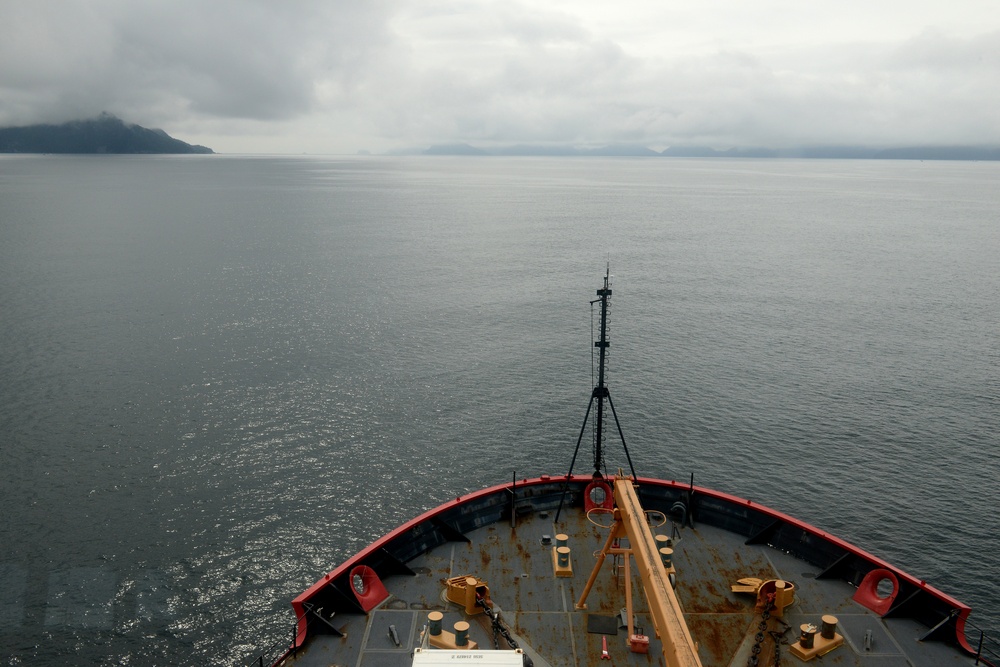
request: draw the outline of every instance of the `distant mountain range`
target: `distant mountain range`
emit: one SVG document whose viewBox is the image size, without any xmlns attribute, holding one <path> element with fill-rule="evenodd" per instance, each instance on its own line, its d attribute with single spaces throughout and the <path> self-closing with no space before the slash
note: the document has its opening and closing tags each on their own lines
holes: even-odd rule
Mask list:
<svg viewBox="0 0 1000 667">
<path fill-rule="evenodd" d="M 879 159 L 1000 161 L 1000 147 L 976 146 L 917 146 L 886 148 L 876 148 L 860 146 L 810 146 L 786 149 L 754 148 L 733 148 L 721 150 L 703 146 L 677 145 L 658 151 L 641 145 L 616 144 L 595 148 L 579 148 L 568 146 L 517 145 L 480 148 L 465 143 L 433 145 L 429 148 L 392 151 L 392 155 L 489 156 L 558 156 L 562 157 L 589 156 L 620 157 L 759 158 Z M 72 121 L 57 125 L 47 124 L 0 128 L 0 153 L 153 154 L 213 154 L 212 148 L 187 143 L 172 137 L 161 129 L 151 129 L 125 122 L 110 113 L 103 113 L 96 118 Z"/>
<path fill-rule="evenodd" d="M 751 148 L 733 148 L 722 150 L 701 146 L 672 146 L 659 152 L 640 145 L 612 145 L 590 149 L 582 149 L 566 146 L 544 146 L 518 145 L 502 147 L 480 148 L 463 144 L 436 145 L 429 148 L 397 151 L 392 154 L 467 156 L 603 156 L 626 157 L 753 158 L 876 159 L 953 160 L 1000 160 L 1000 148 L 977 146 L 922 146 L 887 148 L 876 148 L 857 146 L 812 146 L 787 149 Z"/>
<path fill-rule="evenodd" d="M 172 137 L 161 129 L 150 129 L 127 123 L 109 113 L 104 113 L 94 119 L 72 121 L 58 125 L 43 124 L 20 127 L 0 128 L 0 153 L 127 154 L 212 154 L 214 150 L 200 145 L 192 145 Z"/>
</svg>

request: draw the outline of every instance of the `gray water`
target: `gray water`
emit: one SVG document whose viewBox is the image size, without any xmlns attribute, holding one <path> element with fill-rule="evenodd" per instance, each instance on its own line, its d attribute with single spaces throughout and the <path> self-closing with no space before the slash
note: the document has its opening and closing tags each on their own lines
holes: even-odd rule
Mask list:
<svg viewBox="0 0 1000 667">
<path fill-rule="evenodd" d="M 290 598 L 376 536 L 448 498 L 488 484 L 567 469 L 591 391 L 591 306 L 609 257 L 613 275 L 611 390 L 639 474 L 686 480 L 751 498 L 843 537 L 974 606 L 973 621 L 999 629 L 1000 525 L 997 514 L 1000 413 L 1000 163 L 739 160 L 5 156 L 0 159 L 0 652 L 4 664 L 233 664 L 290 631 Z M 610 440 L 608 468 L 625 464 L 619 444 Z"/>
</svg>

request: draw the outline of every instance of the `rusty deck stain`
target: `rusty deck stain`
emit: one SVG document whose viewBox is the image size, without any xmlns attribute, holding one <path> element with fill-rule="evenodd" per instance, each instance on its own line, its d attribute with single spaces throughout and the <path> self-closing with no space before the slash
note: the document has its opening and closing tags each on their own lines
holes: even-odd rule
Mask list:
<svg viewBox="0 0 1000 667">
<path fill-rule="evenodd" d="M 632 586 L 635 624 L 651 638 L 648 655 L 629 652 L 624 626 L 606 635 L 613 665 L 660 665 L 662 656 L 638 577 L 626 582 L 620 556 L 607 558 L 588 598 L 586 611 L 575 608 L 607 534 L 605 529 L 591 523 L 580 509 L 565 512 L 557 528 L 548 512 L 519 518 L 515 529 L 503 521 L 467 533 L 470 542 L 450 542 L 415 558 L 408 566 L 415 574 L 386 576 L 384 583 L 392 597 L 370 614 L 339 614 L 332 623 L 343 635 L 313 638 L 308 649 L 284 664 L 302 666 L 341 664 L 367 666 L 409 664 L 411 649 L 418 644 L 430 610 L 442 610 L 446 629 L 462 619 L 470 622 L 470 638 L 482 648 L 493 648 L 493 633 L 486 615 L 466 616 L 463 609 L 443 599 L 443 580 L 455 576 L 473 576 L 488 581 L 491 599 L 512 633 L 539 659 L 537 666 L 567 667 L 610 664 L 600 659 L 602 635 L 588 632 L 587 614 L 617 617 L 625 605 L 625 586 Z M 801 575 L 809 568 L 792 557 L 764 546 L 745 546 L 742 537 L 713 527 L 674 528 L 680 535 L 674 545 L 677 596 L 705 667 L 745 665 L 761 617 L 755 614 L 755 597 L 732 593 L 729 587 L 739 579 L 753 576 L 762 580 L 787 578 L 796 585 L 799 598 L 784 614 L 791 629 L 821 613 L 836 613 L 844 619 L 848 644 L 822 659 L 824 663 L 862 667 L 879 664 L 970 664 L 951 652 L 937 661 L 915 662 L 884 640 L 877 655 L 857 651 L 866 628 L 875 626 L 880 634 L 888 632 L 881 620 L 849 599 L 853 589 L 843 582 L 821 581 Z M 557 578 L 553 571 L 552 551 L 556 533 L 568 533 L 574 576 Z M 795 630 L 786 631 L 781 640 L 782 665 L 798 664 L 788 653 L 788 643 L 798 639 Z M 770 635 L 761 647 L 761 664 L 771 664 L 774 647 Z M 402 645 L 390 643 L 389 624 L 395 628 Z M 769 629 L 785 630 L 772 619 Z M 657 528 L 667 534 L 671 524 Z M 543 534 L 553 539 L 546 545 Z"/>
</svg>

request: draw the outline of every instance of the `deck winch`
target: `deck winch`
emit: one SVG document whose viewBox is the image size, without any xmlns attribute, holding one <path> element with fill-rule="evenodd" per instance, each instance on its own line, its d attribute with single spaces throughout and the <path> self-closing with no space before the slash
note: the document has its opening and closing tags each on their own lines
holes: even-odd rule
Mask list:
<svg viewBox="0 0 1000 667">
<path fill-rule="evenodd" d="M 752 594 L 756 596 L 755 612 L 759 614 L 767 607 L 770 616 L 782 618 L 786 607 L 790 606 L 794 603 L 796 587 L 793 582 L 781 580 L 764 580 L 754 577 L 740 578 L 731 588 L 732 592 L 739 593 Z"/>
<path fill-rule="evenodd" d="M 464 607 L 465 613 L 470 616 L 483 613 L 484 609 L 477 601 L 477 597 L 481 599 L 487 604 L 491 604 L 488 583 L 473 576 L 463 575 L 444 580 L 446 586 L 445 593 L 447 599 L 451 602 Z"/>
</svg>

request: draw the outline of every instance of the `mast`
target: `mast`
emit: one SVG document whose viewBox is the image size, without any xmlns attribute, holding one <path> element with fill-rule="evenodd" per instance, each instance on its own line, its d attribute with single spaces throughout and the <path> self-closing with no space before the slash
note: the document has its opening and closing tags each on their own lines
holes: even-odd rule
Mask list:
<svg viewBox="0 0 1000 667">
<path fill-rule="evenodd" d="M 568 483 L 571 478 L 583 436 L 585 432 L 590 414 L 596 401 L 597 409 L 595 431 L 594 466 L 593 478 L 602 478 L 603 456 L 604 403 L 606 400 L 611 410 L 633 480 L 637 479 L 635 471 L 610 393 L 605 383 L 606 373 L 607 352 L 610 345 L 608 338 L 608 308 L 612 291 L 610 285 L 610 265 L 608 264 L 602 288 L 597 290 L 598 299 L 591 301 L 591 305 L 601 303 L 600 339 L 594 342 L 594 347 L 599 350 L 599 370 L 597 384 L 593 389 L 567 476 L 567 482 L 564 486 L 555 520 L 558 523 Z"/>
<path fill-rule="evenodd" d="M 610 287 L 610 267 L 608 263 L 603 288 L 597 290 L 598 299 L 590 303 L 600 302 L 600 340 L 594 342 L 594 346 L 599 349 L 599 366 L 598 381 L 592 392 L 592 401 L 597 400 L 594 459 L 594 477 L 600 477 L 603 464 L 603 453 L 602 449 L 604 404 L 605 399 L 610 400 L 610 395 L 605 383 L 605 375 L 607 351 L 610 344 L 607 337 L 607 317 L 608 305 L 612 291 Z"/>
</svg>

